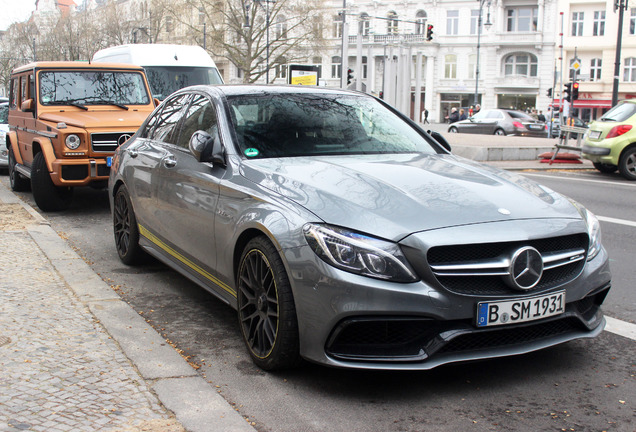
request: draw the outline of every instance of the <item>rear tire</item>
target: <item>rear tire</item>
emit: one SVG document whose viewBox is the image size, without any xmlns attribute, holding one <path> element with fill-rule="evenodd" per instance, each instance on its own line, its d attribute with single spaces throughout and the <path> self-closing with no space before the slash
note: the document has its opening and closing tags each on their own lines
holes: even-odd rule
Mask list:
<svg viewBox="0 0 636 432">
<path fill-rule="evenodd" d="M 502 129 L 496 129 L 494 133 L 494 135 L 505 136 L 506 134 L 504 130 Z"/>
<path fill-rule="evenodd" d="M 625 178 L 632 181 L 636 180 L 636 147 L 631 147 L 623 152 L 620 158 L 618 168 L 621 175 Z"/>
<path fill-rule="evenodd" d="M 30 188 L 30 184 L 29 180 L 16 171 L 15 167 L 17 163 L 12 149 L 9 145 L 8 152 L 8 169 L 10 185 L 12 190 L 17 192 L 28 191 Z"/>
<path fill-rule="evenodd" d="M 43 153 L 36 154 L 33 160 L 31 179 L 31 186 L 34 200 L 40 209 L 45 212 L 52 212 L 65 210 L 69 207 L 72 201 L 73 189 L 69 187 L 59 187 L 54 184 L 49 173 Z"/>
<path fill-rule="evenodd" d="M 455 127 L 450 127 L 449 129 L 449 133 L 457 133 L 459 132 L 457 128 Z"/>
<path fill-rule="evenodd" d="M 276 249 L 265 236 L 253 238 L 246 246 L 241 257 L 237 279 L 238 320 L 244 342 L 254 363 L 264 370 L 276 370 L 290 368 L 298 365 L 300 361 L 298 326 L 294 301 L 290 283 L 281 258 Z"/>
<path fill-rule="evenodd" d="M 617 171 L 618 167 L 614 165 L 601 163 L 594 162 L 593 164 L 594 168 L 598 170 L 600 172 L 605 174 L 609 174 L 613 173 Z"/>
</svg>

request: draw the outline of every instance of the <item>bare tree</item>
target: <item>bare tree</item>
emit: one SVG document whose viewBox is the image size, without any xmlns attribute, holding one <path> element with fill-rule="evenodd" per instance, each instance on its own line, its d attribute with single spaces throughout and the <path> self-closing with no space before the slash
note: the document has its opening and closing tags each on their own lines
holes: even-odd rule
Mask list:
<svg viewBox="0 0 636 432">
<path fill-rule="evenodd" d="M 204 27 L 201 19 L 205 23 L 207 48 L 217 55 L 226 58 L 243 72 L 243 82 L 252 83 L 267 75 L 268 68 L 275 69 L 288 63 L 306 59 L 309 53 L 324 49 L 324 41 L 321 32 L 317 30 L 322 22 L 322 3 L 318 0 L 228 0 L 224 1 L 208 0 L 185 0 L 185 7 L 174 5 L 170 10 L 171 14 L 188 29 L 189 34 L 202 45 Z"/>
</svg>

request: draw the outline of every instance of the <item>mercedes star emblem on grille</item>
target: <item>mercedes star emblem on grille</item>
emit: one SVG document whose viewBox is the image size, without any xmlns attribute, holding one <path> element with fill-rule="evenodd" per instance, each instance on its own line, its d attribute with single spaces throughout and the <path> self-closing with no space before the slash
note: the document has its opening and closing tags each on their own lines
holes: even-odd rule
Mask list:
<svg viewBox="0 0 636 432">
<path fill-rule="evenodd" d="M 120 146 L 130 139 L 132 135 L 128 134 L 122 134 L 118 139 L 117 144 L 118 142 L 118 146 Z"/>
<path fill-rule="evenodd" d="M 526 246 L 515 251 L 512 257 L 509 269 L 509 284 L 513 289 L 528 290 L 536 286 L 539 282 L 543 274 L 544 266 L 542 256 L 538 250 L 530 246 Z"/>
</svg>

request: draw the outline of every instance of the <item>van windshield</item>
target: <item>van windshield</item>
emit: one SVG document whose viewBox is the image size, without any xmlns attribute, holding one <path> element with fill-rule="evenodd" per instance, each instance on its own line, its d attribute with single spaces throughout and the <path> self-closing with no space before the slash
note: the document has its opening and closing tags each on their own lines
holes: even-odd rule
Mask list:
<svg viewBox="0 0 636 432">
<path fill-rule="evenodd" d="M 188 86 L 195 85 L 218 84 L 223 84 L 222 79 L 217 69 L 213 67 L 156 66 L 144 66 L 153 97 L 162 100 L 174 92 Z"/>
<path fill-rule="evenodd" d="M 44 105 L 60 105 L 65 104 L 74 105 L 97 105 L 110 104 L 133 105 L 146 105 L 151 102 L 141 73 L 135 72 L 105 71 L 42 71 L 39 76 L 40 102 Z"/>
</svg>

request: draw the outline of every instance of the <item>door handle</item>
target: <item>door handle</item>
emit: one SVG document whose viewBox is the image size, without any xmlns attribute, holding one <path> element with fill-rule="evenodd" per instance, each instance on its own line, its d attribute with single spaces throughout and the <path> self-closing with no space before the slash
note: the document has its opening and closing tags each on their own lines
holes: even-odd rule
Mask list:
<svg viewBox="0 0 636 432">
<path fill-rule="evenodd" d="M 177 165 L 177 160 L 172 156 L 167 156 L 163 159 L 163 163 L 166 168 L 171 168 Z"/>
</svg>

